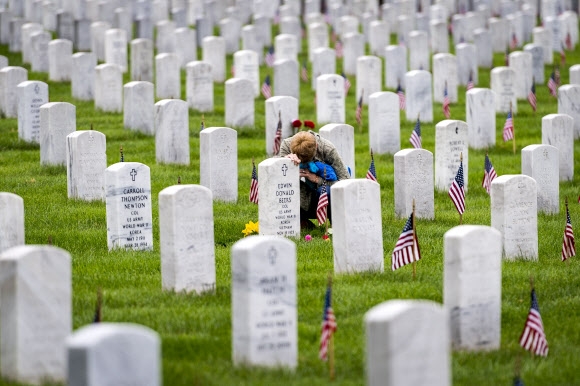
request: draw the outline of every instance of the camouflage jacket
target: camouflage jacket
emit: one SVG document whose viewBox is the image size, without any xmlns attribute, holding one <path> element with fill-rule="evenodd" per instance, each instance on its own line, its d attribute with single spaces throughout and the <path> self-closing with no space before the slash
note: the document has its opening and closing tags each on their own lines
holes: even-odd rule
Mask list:
<svg viewBox="0 0 580 386">
<path fill-rule="evenodd" d="M 333 167 L 337 176 L 337 180 L 343 180 L 351 178 L 348 171 L 337 151 L 335 146 L 330 141 L 323 138 L 317 133 L 312 131 L 308 131 L 316 137 L 317 149 L 314 158 L 315 161 L 319 161 L 327 164 Z M 303 182 L 300 183 L 301 207 L 303 210 L 308 211 L 309 207 L 314 191 Z M 291 146 L 292 136 L 282 141 L 279 154 L 280 157 L 284 157 L 291 153 Z M 316 187 L 320 187 L 324 182 L 323 178 L 320 176 Z M 326 184 L 330 186 L 337 181 L 327 181 Z"/>
</svg>

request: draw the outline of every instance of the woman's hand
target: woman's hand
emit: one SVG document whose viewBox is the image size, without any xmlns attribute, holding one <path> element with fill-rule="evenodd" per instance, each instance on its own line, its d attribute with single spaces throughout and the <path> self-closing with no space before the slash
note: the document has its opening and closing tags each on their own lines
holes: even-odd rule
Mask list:
<svg viewBox="0 0 580 386">
<path fill-rule="evenodd" d="M 294 164 L 298 166 L 300 163 L 301 162 L 297 155 L 293 153 L 291 153 L 286 155 L 286 158 L 288 158 L 293 161 Z"/>
<path fill-rule="evenodd" d="M 311 172 L 307 169 L 300 169 L 300 177 L 303 177 L 313 183 L 318 183 L 318 178 L 319 178 L 316 174 Z"/>
</svg>

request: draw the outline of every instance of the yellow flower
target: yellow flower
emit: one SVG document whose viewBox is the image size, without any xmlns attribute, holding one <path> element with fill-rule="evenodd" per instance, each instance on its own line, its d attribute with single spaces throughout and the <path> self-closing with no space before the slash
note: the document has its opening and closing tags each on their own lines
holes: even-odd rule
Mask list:
<svg viewBox="0 0 580 386">
<path fill-rule="evenodd" d="M 245 237 L 252 234 L 258 234 L 259 232 L 259 222 L 253 223 L 255 222 L 249 221 L 249 223 L 245 224 L 245 229 L 241 231 L 244 233 L 244 237 Z"/>
</svg>

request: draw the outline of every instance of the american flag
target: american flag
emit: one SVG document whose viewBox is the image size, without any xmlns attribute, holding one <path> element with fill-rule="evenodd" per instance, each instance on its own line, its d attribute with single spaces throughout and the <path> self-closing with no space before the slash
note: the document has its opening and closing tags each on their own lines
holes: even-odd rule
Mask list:
<svg viewBox="0 0 580 386">
<path fill-rule="evenodd" d="M 275 61 L 275 54 L 274 47 L 275 46 L 271 45 L 270 46 L 264 60 L 265 60 L 265 62 L 268 67 L 272 67 Z"/>
<path fill-rule="evenodd" d="M 370 166 L 367 172 L 366 177 L 368 179 L 378 182 L 377 179 L 376 171 L 375 167 L 374 158 L 372 152 L 371 153 L 371 161 Z"/>
<path fill-rule="evenodd" d="M 337 328 L 336 320 L 334 314 L 331 304 L 331 288 L 330 283 L 326 291 L 324 309 L 323 313 L 322 328 L 319 353 L 319 358 L 324 361 L 327 361 L 328 347 L 333 334 Z"/>
<path fill-rule="evenodd" d="M 345 95 L 347 95 L 349 90 L 351 86 L 351 83 L 348 78 L 345 74 L 346 73 L 342 72 L 342 75 L 344 79 L 344 85 Z"/>
<path fill-rule="evenodd" d="M 482 183 L 483 188 L 484 187 L 488 194 L 490 193 L 491 185 L 492 181 L 497 177 L 497 175 L 493 166 L 487 154 L 485 156 L 484 171 L 484 175 Z"/>
<path fill-rule="evenodd" d="M 335 43 L 335 48 L 336 58 L 342 58 L 343 56 L 343 45 L 340 39 L 337 39 Z"/>
<path fill-rule="evenodd" d="M 538 303 L 535 292 L 535 288 L 531 290 L 531 306 L 526 321 L 525 326 L 520 338 L 520 344 L 523 348 L 536 354 L 536 355 L 547 356 L 548 352 L 548 347 Z"/>
<path fill-rule="evenodd" d="M 460 161 L 460 165 L 456 176 L 450 188 L 448 193 L 456 208 L 459 214 L 463 214 L 465 209 L 465 198 L 464 181 L 463 168 L 462 161 Z"/>
<path fill-rule="evenodd" d="M 565 40 L 565 45 L 566 43 L 567 50 L 573 50 L 573 46 L 570 32 L 567 32 Z"/>
<path fill-rule="evenodd" d="M 261 92 L 265 99 L 269 99 L 271 96 L 271 92 L 270 77 L 271 76 L 267 75 L 264 82 L 261 87 Z"/>
<path fill-rule="evenodd" d="M 327 208 L 329 203 L 328 199 L 327 188 L 326 184 L 322 184 L 321 190 L 316 211 L 317 219 L 320 225 L 324 224 L 326 222 L 327 216 Z"/>
<path fill-rule="evenodd" d="M 536 111 L 537 107 L 537 102 L 535 86 L 534 81 L 532 81 L 532 85 L 528 94 L 527 98 L 534 112 Z"/>
<path fill-rule="evenodd" d="M 558 85 L 556 81 L 555 72 L 555 70 L 552 72 L 547 85 L 552 96 L 557 97 L 557 91 Z"/>
<path fill-rule="evenodd" d="M 361 125 L 362 123 L 362 118 L 363 100 L 364 90 L 365 89 L 361 90 L 361 95 L 357 104 L 356 112 L 356 116 L 355 117 L 358 124 Z"/>
<path fill-rule="evenodd" d="M 253 167 L 251 179 L 251 185 L 250 190 L 249 201 L 253 203 L 258 204 L 258 180 L 255 163 L 253 162 Z"/>
<path fill-rule="evenodd" d="M 393 271 L 403 266 L 411 263 L 420 260 L 421 256 L 417 236 L 413 228 L 413 213 L 411 213 L 398 239 L 392 255 L 392 269 Z"/>
<path fill-rule="evenodd" d="M 399 99 L 399 106 L 400 110 L 405 110 L 406 106 L 406 99 L 405 94 L 399 82 L 397 88 L 397 92 Z"/>
<path fill-rule="evenodd" d="M 417 117 L 417 121 L 413 131 L 410 138 L 410 141 L 414 148 L 418 148 L 418 149 L 422 148 L 421 132 L 420 121 Z"/>
<path fill-rule="evenodd" d="M 282 127 L 281 114 L 279 114 L 279 119 L 276 130 L 275 135 L 273 146 L 273 154 L 276 155 L 279 153 L 281 144 L 282 136 Z"/>
<path fill-rule="evenodd" d="M 466 91 L 468 91 L 474 88 L 473 74 L 470 70 L 467 86 L 466 87 Z"/>
<path fill-rule="evenodd" d="M 517 37 L 515 33 L 512 33 L 512 37 L 510 43 L 510 47 L 513 51 L 518 45 L 518 41 Z"/>
<path fill-rule="evenodd" d="M 303 61 L 301 69 L 301 80 L 304 82 L 308 82 L 309 80 L 308 71 L 306 61 Z"/>
<path fill-rule="evenodd" d="M 575 240 L 569 212 L 567 202 L 566 205 L 566 224 L 563 241 L 562 252 L 562 262 L 569 258 L 575 256 Z"/>
<path fill-rule="evenodd" d="M 507 116 L 506 121 L 503 128 L 503 138 L 504 142 L 513 139 L 514 135 L 514 129 L 512 113 L 511 107 L 510 109 Z"/>
<path fill-rule="evenodd" d="M 446 82 L 445 84 L 444 93 L 443 108 L 443 112 L 446 119 L 449 119 L 450 117 L 450 100 L 448 95 L 447 84 Z"/>
</svg>

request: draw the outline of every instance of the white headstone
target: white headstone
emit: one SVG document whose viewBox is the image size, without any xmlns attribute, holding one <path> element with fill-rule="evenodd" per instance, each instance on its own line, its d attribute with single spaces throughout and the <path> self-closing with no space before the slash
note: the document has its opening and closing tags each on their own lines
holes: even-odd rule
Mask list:
<svg viewBox="0 0 580 386">
<path fill-rule="evenodd" d="M 6 118 L 17 118 L 18 114 L 18 90 L 17 86 L 21 83 L 28 80 L 28 71 L 22 67 L 9 66 L 0 69 L 0 109 Z"/>
<path fill-rule="evenodd" d="M 450 317 L 451 342 L 454 350 L 483 351 L 496 350 L 500 349 L 501 329 L 501 313 L 502 249 L 501 233 L 492 227 L 480 225 L 463 225 L 452 228 L 444 234 L 444 288 L 443 295 L 444 305 Z"/>
<path fill-rule="evenodd" d="M 124 127 L 133 130 L 141 132 L 148 135 L 154 135 L 154 115 L 155 110 L 154 103 L 154 87 L 152 83 L 145 81 L 133 81 L 123 85 L 124 94 L 123 103 Z"/>
<path fill-rule="evenodd" d="M 151 192 L 150 169 L 147 165 L 135 162 L 119 162 L 108 167 L 105 171 L 107 229 L 108 250 L 119 248 L 137 250 L 153 250 Z"/>
<path fill-rule="evenodd" d="M 273 95 L 280 96 L 290 96 L 299 99 L 300 97 L 299 63 L 295 60 L 276 60 L 273 67 L 274 67 Z"/>
<path fill-rule="evenodd" d="M 457 59 L 454 55 L 446 53 L 442 53 L 433 55 L 433 83 L 434 93 L 433 100 L 436 102 L 443 103 L 444 99 L 444 92 L 446 86 L 448 97 L 451 103 L 456 103 L 458 100 L 458 84 Z"/>
<path fill-rule="evenodd" d="M 29 54 L 31 66 L 30 67 L 32 72 L 43 72 L 45 73 L 49 72 L 49 44 L 52 39 L 52 35 L 48 32 L 36 32 L 30 36 L 30 40 L 29 42 L 32 47 Z"/>
<path fill-rule="evenodd" d="M 331 200 L 334 258 L 334 273 L 352 273 L 366 271 L 382 272 L 384 267 L 381 209 L 380 185 L 368 179 L 350 179 L 339 181 L 332 185 L 331 194 Z"/>
<path fill-rule="evenodd" d="M 97 60 L 95 54 L 91 52 L 79 52 L 72 55 L 71 60 L 72 60 L 71 71 L 71 89 L 72 97 L 80 100 L 87 101 L 93 100 L 94 96 L 95 72 L 95 68 L 97 65 Z"/>
<path fill-rule="evenodd" d="M 509 260 L 519 258 L 538 260 L 537 197 L 537 189 L 535 180 L 531 177 L 522 174 L 518 175 L 503 175 L 494 179 L 491 185 L 491 226 L 502 233 L 503 257 Z"/>
<path fill-rule="evenodd" d="M 317 119 L 318 124 L 331 123 L 345 123 L 345 95 L 344 84 L 345 80 L 342 76 L 334 74 L 326 74 L 324 75 L 320 75 L 317 79 L 316 103 Z"/>
<path fill-rule="evenodd" d="M 105 61 L 105 32 L 111 28 L 110 24 L 102 21 L 98 21 L 91 24 L 91 52 L 95 53 L 99 61 Z"/>
<path fill-rule="evenodd" d="M 87 131 L 74 131 L 66 137 L 66 155 L 68 198 L 78 199 L 87 201 L 98 200 L 105 201 L 104 178 L 104 172 L 107 167 L 106 146 L 106 138 L 104 134 L 100 132 L 91 130 Z"/>
<path fill-rule="evenodd" d="M 232 269 L 232 358 L 234 366 L 251 365 L 270 367 L 286 367 L 294 370 L 298 364 L 298 333 L 296 244 L 291 241 L 277 236 L 250 236 L 235 243 L 232 247 L 231 265 Z M 263 226 L 260 221 L 260 231 Z"/>
<path fill-rule="evenodd" d="M 320 128 L 319 133 L 320 137 L 329 140 L 335 147 L 345 166 L 354 179 L 355 173 L 355 150 L 354 129 L 351 125 L 340 123 L 330 123 Z"/>
<path fill-rule="evenodd" d="M 542 143 L 546 145 L 551 145 L 557 148 L 559 152 L 559 181 L 572 181 L 574 177 L 574 145 L 573 118 L 565 114 L 550 114 L 542 117 Z"/>
<path fill-rule="evenodd" d="M 526 99 L 531 88 L 533 75 L 532 68 L 532 56 L 529 52 L 516 51 L 509 54 L 509 67 L 514 69 L 515 78 L 514 85 L 515 94 L 517 99 Z"/>
<path fill-rule="evenodd" d="M 368 105 L 369 101 L 369 96 L 374 93 L 381 91 L 382 81 L 381 83 L 382 64 L 380 58 L 373 56 L 361 56 L 356 61 L 356 101 L 358 102 L 362 95 L 363 101 L 363 105 Z"/>
<path fill-rule="evenodd" d="M 580 85 L 567 84 L 559 87 L 558 90 L 558 114 L 567 114 L 574 119 L 574 139 L 580 139 L 580 104 L 577 103 L 580 99 Z"/>
<path fill-rule="evenodd" d="M 274 141 L 276 134 L 279 119 L 281 119 L 282 125 L 282 131 L 281 138 L 282 140 L 291 136 L 294 134 L 294 127 L 292 126 L 292 122 L 299 117 L 298 108 L 299 103 L 296 98 L 288 96 L 275 96 L 265 100 L 265 131 L 266 153 L 270 156 L 274 155 Z"/>
<path fill-rule="evenodd" d="M 237 131 L 226 127 L 211 127 L 203 130 L 199 133 L 200 149 L 200 185 L 204 186 L 211 190 L 212 196 L 214 200 L 229 202 L 236 202 L 238 197 L 237 142 Z"/>
<path fill-rule="evenodd" d="M 390 32 L 388 23 L 383 20 L 377 20 L 370 22 L 369 30 L 369 42 L 370 50 L 373 55 L 379 56 L 383 54 L 385 47 L 389 45 L 390 41 Z"/>
<path fill-rule="evenodd" d="M 254 25 L 247 25 L 242 28 L 241 32 L 242 42 L 242 49 L 254 51 L 258 55 L 258 59 L 259 63 L 263 63 L 263 45 L 260 38 L 258 36 L 258 32 Z"/>
<path fill-rule="evenodd" d="M 189 108 L 202 112 L 209 112 L 214 110 L 214 90 L 211 64 L 200 61 L 195 61 L 187 64 L 186 67 L 186 98 Z"/>
<path fill-rule="evenodd" d="M 496 93 L 490 89 L 484 88 L 473 88 L 466 93 L 466 119 L 468 130 L 468 142 L 470 147 L 476 149 L 484 149 L 494 147 L 496 142 Z"/>
<path fill-rule="evenodd" d="M 328 47 L 329 43 L 328 32 L 326 24 L 317 23 L 313 23 L 308 25 L 308 60 L 311 61 L 313 60 L 313 53 L 315 49 L 319 48 Z M 298 39 L 302 39 L 300 35 L 297 35 Z M 288 32 L 282 32 L 285 33 L 290 33 Z"/>
<path fill-rule="evenodd" d="M 163 289 L 178 292 L 195 292 L 199 294 L 206 292 L 215 291 L 216 281 L 215 264 L 214 223 L 212 193 L 208 188 L 198 185 L 173 185 L 162 190 L 159 194 L 159 221 L 162 285 Z"/>
<path fill-rule="evenodd" d="M 43 26 L 37 23 L 24 23 L 20 29 L 21 44 L 22 58 L 22 63 L 30 63 L 32 51 L 33 47 L 31 43 L 31 36 L 36 33 L 43 32 Z"/>
<path fill-rule="evenodd" d="M 66 102 L 51 102 L 40 106 L 40 161 L 41 165 L 65 165 L 67 160 L 66 153 L 66 137 L 71 133 L 76 131 L 76 106 Z"/>
<path fill-rule="evenodd" d="M 559 213 L 559 153 L 558 148 L 550 145 L 528 145 L 521 150 L 521 166 L 522 174 L 532 177 L 536 181 L 537 193 L 537 207 L 538 211 L 548 214 L 555 214 Z"/>
<path fill-rule="evenodd" d="M 71 41 L 62 39 L 52 40 L 48 45 L 49 69 L 49 80 L 56 81 L 71 81 L 72 54 L 73 50 L 73 45 Z"/>
<path fill-rule="evenodd" d="M 515 78 L 515 72 L 513 68 L 505 67 L 496 67 L 491 70 L 491 89 L 495 94 L 495 99 L 496 113 L 506 113 L 510 111 L 510 106 L 513 113 L 517 113 L 517 106 Z"/>
<path fill-rule="evenodd" d="M 431 49 L 433 53 L 449 53 L 449 44 L 448 27 L 446 22 L 442 20 L 437 19 L 431 20 L 430 25 Z"/>
<path fill-rule="evenodd" d="M 15 194 L 7 192 L 0 192 L 0 254 L 5 251 L 13 247 L 24 245 L 25 241 L 25 227 L 24 223 L 25 219 L 24 214 L 24 202 L 22 198 Z"/>
<path fill-rule="evenodd" d="M 174 53 L 176 44 L 175 39 L 175 25 L 174 21 L 170 20 L 163 19 L 156 24 L 157 35 L 156 36 L 155 45 L 157 49 L 158 54 L 165 53 Z"/>
<path fill-rule="evenodd" d="M 225 61 L 225 41 L 223 37 L 209 36 L 203 39 L 203 62 L 206 62 L 212 66 L 212 73 L 214 82 L 224 82 L 226 76 Z"/>
<path fill-rule="evenodd" d="M 456 46 L 457 66 L 457 74 L 458 80 L 460 85 L 467 85 L 471 74 L 473 83 L 476 85 L 478 84 L 478 72 L 477 68 L 478 62 L 476 48 L 474 44 L 465 43 L 461 43 Z"/>
<path fill-rule="evenodd" d="M 190 165 L 189 133 L 189 128 L 188 107 L 186 101 L 175 99 L 165 99 L 155 103 L 155 139 L 156 159 L 157 163 Z"/>
<path fill-rule="evenodd" d="M 298 40 L 295 35 L 289 34 L 280 34 L 275 37 L 275 54 L 277 60 L 283 60 L 287 59 L 292 60 L 297 60 L 298 50 Z M 313 55 L 313 61 L 314 59 L 314 53 Z M 321 48 L 316 49 L 320 50 Z"/>
<path fill-rule="evenodd" d="M 334 49 L 325 47 L 314 50 L 313 56 L 311 77 L 311 81 L 312 89 L 316 91 L 317 80 L 318 76 L 328 74 L 336 74 L 336 53 Z"/>
<path fill-rule="evenodd" d="M 474 31 L 474 44 L 476 48 L 477 58 L 477 63 L 478 67 L 487 68 L 491 68 L 493 63 L 493 56 L 492 47 L 491 34 L 488 29 L 479 28 Z"/>
<path fill-rule="evenodd" d="M 259 68 L 258 55 L 255 51 L 249 50 L 242 50 L 235 53 L 233 57 L 233 61 L 235 70 L 235 77 L 249 80 L 252 84 L 252 88 L 254 92 L 254 97 L 260 96 L 260 87 Z"/>
<path fill-rule="evenodd" d="M 263 161 L 258 165 L 259 183 L 259 190 L 258 194 L 259 206 L 259 229 L 260 235 L 274 235 L 288 237 L 298 237 L 300 234 L 300 194 L 299 169 L 289 158 L 271 158 Z"/>
<path fill-rule="evenodd" d="M 156 99 L 180 99 L 181 95 L 181 81 L 180 76 L 181 74 L 179 58 L 176 53 L 162 53 L 155 56 L 155 75 Z"/>
<path fill-rule="evenodd" d="M 239 50 L 239 44 L 241 33 L 241 23 L 238 19 L 234 18 L 227 18 L 220 21 L 220 35 L 225 39 L 226 54 L 232 54 Z"/>
<path fill-rule="evenodd" d="M 405 75 L 408 71 L 407 58 L 407 50 L 405 46 L 397 45 L 390 45 L 385 48 L 385 85 L 387 88 L 396 89 L 399 83 L 404 90 L 405 87 Z"/>
<path fill-rule="evenodd" d="M 422 31 L 413 31 L 409 33 L 409 40 L 408 44 L 409 48 L 409 70 L 423 70 L 430 71 L 430 54 L 428 34 Z"/>
<path fill-rule="evenodd" d="M 355 75 L 357 66 L 357 59 L 365 54 L 365 42 L 364 35 L 360 33 L 349 33 L 343 36 L 343 50 L 344 54 L 343 59 L 343 70 L 345 74 L 350 75 Z"/>
<path fill-rule="evenodd" d="M 106 63 L 95 66 L 95 72 L 94 95 L 95 108 L 107 112 L 121 112 L 123 107 L 122 102 L 123 85 L 122 80 L 122 72 L 120 67 L 115 64 Z"/>
<path fill-rule="evenodd" d="M 580 64 L 574 64 L 576 65 L 572 65 L 569 69 L 569 84 L 574 84 L 579 85 L 580 83 Z"/>
<path fill-rule="evenodd" d="M 40 81 L 24 81 L 17 86 L 18 94 L 18 137 L 25 141 L 39 143 L 40 137 L 40 107 L 49 101 L 48 85 Z"/>
<path fill-rule="evenodd" d="M 233 78 L 226 81 L 225 84 L 225 125 L 235 128 L 242 127 L 250 127 L 254 126 L 254 92 L 252 82 L 246 79 Z"/>
<path fill-rule="evenodd" d="M 468 146 L 468 130 L 466 122 L 455 120 L 444 120 L 436 124 L 435 133 L 435 186 L 438 191 L 447 191 L 450 187 L 456 176 L 460 165 L 460 159 L 462 154 L 463 160 L 464 188 L 467 192 L 468 182 L 469 161 Z"/>
<path fill-rule="evenodd" d="M 105 32 L 105 62 L 118 65 L 123 73 L 127 71 L 127 34 L 125 30 L 119 29 L 110 29 Z"/>
<path fill-rule="evenodd" d="M 138 324 L 120 323 L 95 323 L 83 327 L 77 330 L 66 339 L 66 345 L 68 360 L 68 385 L 72 386 L 91 385 L 129 385 L 158 386 L 162 385 L 161 350 L 161 339 L 157 333 L 149 328 Z"/>
<path fill-rule="evenodd" d="M 533 30 L 533 43 L 539 45 L 543 48 L 544 62 L 546 64 L 553 64 L 553 44 L 552 31 L 543 27 L 534 27 Z"/>
<path fill-rule="evenodd" d="M 392 92 L 375 92 L 369 96 L 368 107 L 368 120 L 369 142 L 370 149 L 377 154 L 393 154 L 400 150 L 400 116 L 399 99 L 398 95 Z"/>
<path fill-rule="evenodd" d="M 449 324 L 448 320 L 449 316 L 443 306 L 435 302 L 423 300 L 392 300 L 382 303 L 370 309 L 364 316 L 366 343 L 366 369 L 367 385 L 372 386 L 410 386 L 417 385 L 446 386 L 451 384 L 451 352 Z"/>
<path fill-rule="evenodd" d="M 132 40 L 130 44 L 131 58 L 130 68 L 131 70 L 131 80 L 136 81 L 144 81 L 153 82 L 153 42 L 148 39 L 143 39 L 141 38 Z"/>
<path fill-rule="evenodd" d="M 413 209 L 413 200 L 415 203 L 415 216 L 418 218 L 435 219 L 434 202 L 433 154 L 429 151 L 424 149 L 403 149 L 394 154 L 394 181 L 395 215 L 399 218 L 407 218 Z"/>
<path fill-rule="evenodd" d="M 545 79 L 544 72 L 544 60 L 543 47 L 537 44 L 526 44 L 524 47 L 525 52 L 530 53 L 532 58 L 532 73 L 533 81 L 537 84 L 544 84 Z"/>
<path fill-rule="evenodd" d="M 406 96 L 406 115 L 407 121 L 415 121 L 420 113 L 420 118 L 421 122 L 433 122 L 432 82 L 431 79 L 432 77 L 430 72 L 423 70 L 414 70 L 408 72 L 405 74 Z"/>
</svg>

